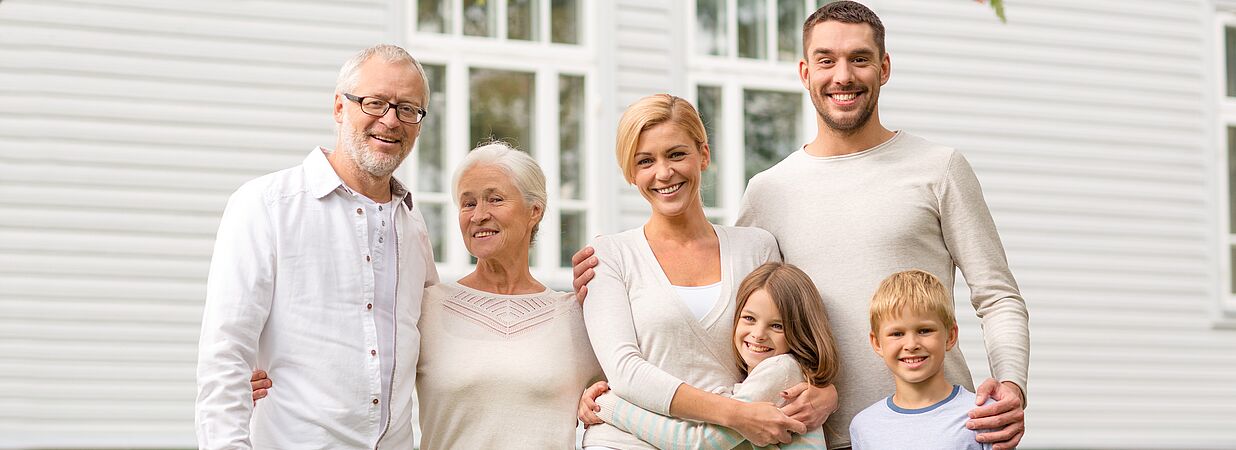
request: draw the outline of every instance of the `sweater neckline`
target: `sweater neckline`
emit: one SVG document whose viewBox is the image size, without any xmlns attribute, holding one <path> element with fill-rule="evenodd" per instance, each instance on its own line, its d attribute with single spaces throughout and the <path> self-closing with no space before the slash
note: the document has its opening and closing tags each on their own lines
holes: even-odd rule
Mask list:
<svg viewBox="0 0 1236 450">
<path fill-rule="evenodd" d="M 800 153 L 802 157 L 815 161 L 827 162 L 828 161 L 839 161 L 862 158 L 890 147 L 896 142 L 900 140 L 904 133 L 900 130 L 897 130 L 892 137 L 883 142 L 873 147 L 856 152 L 842 155 L 828 156 L 818 156 L 812 155 L 806 151 L 806 144 L 800 147 L 796 153 Z"/>
</svg>

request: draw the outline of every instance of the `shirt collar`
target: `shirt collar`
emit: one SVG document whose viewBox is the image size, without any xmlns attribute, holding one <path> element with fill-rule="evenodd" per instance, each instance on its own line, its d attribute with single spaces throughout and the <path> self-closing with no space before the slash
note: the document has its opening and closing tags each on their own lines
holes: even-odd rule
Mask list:
<svg viewBox="0 0 1236 450">
<path fill-rule="evenodd" d="M 319 146 L 312 151 L 306 158 L 303 163 L 305 169 L 306 183 L 310 193 L 314 198 L 321 199 L 335 190 L 346 186 L 330 164 L 326 156 L 329 150 Z M 397 178 L 391 177 L 391 188 L 393 198 L 398 199 L 409 209 L 413 208 L 412 194 Z"/>
</svg>

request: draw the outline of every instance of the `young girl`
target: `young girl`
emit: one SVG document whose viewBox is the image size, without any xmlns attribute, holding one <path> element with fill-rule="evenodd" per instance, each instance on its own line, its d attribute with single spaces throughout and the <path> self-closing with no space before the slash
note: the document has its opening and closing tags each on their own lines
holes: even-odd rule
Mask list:
<svg viewBox="0 0 1236 450">
<path fill-rule="evenodd" d="M 782 391 L 804 381 L 822 387 L 832 383 L 838 371 L 834 341 L 821 298 L 810 278 L 796 266 L 771 261 L 756 268 L 740 283 L 735 311 L 733 345 L 735 361 L 746 380 L 734 386 L 731 397 L 744 401 L 778 403 Z M 666 417 L 640 408 L 611 393 L 606 393 L 595 399 L 601 410 L 596 414 L 605 422 L 634 435 L 660 449 L 732 449 L 746 442 L 739 433 L 721 426 Z M 768 448 L 793 449 L 827 449 L 822 429 L 816 429 L 795 437 L 792 443 Z"/>
</svg>

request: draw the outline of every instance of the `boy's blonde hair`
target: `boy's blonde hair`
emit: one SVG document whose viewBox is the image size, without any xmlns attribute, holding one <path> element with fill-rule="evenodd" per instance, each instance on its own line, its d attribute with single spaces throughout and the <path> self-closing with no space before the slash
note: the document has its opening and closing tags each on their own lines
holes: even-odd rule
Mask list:
<svg viewBox="0 0 1236 450">
<path fill-rule="evenodd" d="M 835 342 L 821 296 L 809 276 L 793 265 L 777 262 L 769 262 L 758 267 L 745 277 L 738 288 L 734 322 L 736 328 L 748 299 L 758 290 L 763 290 L 771 297 L 781 316 L 784 334 L 789 350 L 799 364 L 806 380 L 814 386 L 823 387 L 832 383 L 838 375 L 839 367 Z M 744 378 L 750 373 L 737 349 L 731 346 L 737 366 Z"/>
<path fill-rule="evenodd" d="M 913 269 L 892 274 L 881 282 L 873 296 L 870 307 L 870 324 L 872 333 L 878 333 L 880 323 L 885 319 L 897 317 L 908 311 L 916 313 L 934 315 L 943 323 L 945 329 L 951 330 L 956 324 L 953 303 L 946 289 L 937 277 L 925 271 Z"/>
<path fill-rule="evenodd" d="M 679 97 L 669 94 L 662 93 L 645 96 L 629 106 L 622 115 L 618 124 L 616 140 L 616 158 L 625 180 L 629 183 L 634 184 L 636 167 L 635 156 L 639 143 L 639 135 L 648 128 L 664 123 L 670 123 L 686 132 L 694 142 L 697 151 L 702 151 L 708 143 L 706 131 L 697 111 L 691 103 Z"/>
</svg>

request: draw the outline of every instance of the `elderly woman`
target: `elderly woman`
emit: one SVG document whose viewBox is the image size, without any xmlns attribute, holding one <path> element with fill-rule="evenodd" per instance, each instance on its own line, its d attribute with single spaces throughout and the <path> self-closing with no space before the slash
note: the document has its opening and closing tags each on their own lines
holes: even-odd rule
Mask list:
<svg viewBox="0 0 1236 450">
<path fill-rule="evenodd" d="M 574 448 L 576 404 L 583 389 L 601 374 L 584 329 L 581 310 L 572 293 L 552 291 L 532 277 L 529 268 L 529 251 L 546 208 L 545 178 L 536 162 L 528 155 L 497 142 L 478 147 L 467 156 L 454 175 L 454 195 L 459 205 L 459 225 L 468 251 L 478 259 L 475 270 L 457 282 L 440 284 L 426 289 L 420 318 L 421 350 L 417 378 L 422 434 L 421 449 L 531 449 Z"/>
<path fill-rule="evenodd" d="M 459 206 L 459 227 L 468 251 L 477 258 L 476 269 L 456 282 L 442 283 L 425 289 L 419 322 L 420 348 L 417 377 L 423 450 L 452 449 L 551 449 L 574 448 L 576 441 L 576 406 L 586 386 L 600 377 L 600 369 L 588 341 L 580 306 L 572 293 L 552 291 L 532 277 L 529 267 L 529 251 L 546 208 L 546 181 L 534 158 L 499 141 L 474 148 L 459 166 L 454 175 L 454 196 Z M 270 385 L 268 381 L 254 381 L 255 391 Z"/>
<path fill-rule="evenodd" d="M 624 176 L 648 202 L 652 214 L 642 227 L 598 238 L 594 243 L 597 262 L 595 277 L 587 286 L 584 316 L 593 348 L 615 394 L 635 405 L 658 414 L 721 425 L 736 430 L 756 445 L 791 442 L 791 434 L 819 428 L 829 412 L 824 400 L 831 390 L 799 385 L 792 390 L 808 392 L 786 408 L 803 421 L 796 420 L 769 403 L 746 403 L 716 394 L 741 380 L 732 358 L 732 339 L 736 288 L 744 276 L 763 263 L 781 259 L 774 236 L 758 228 L 718 226 L 707 221 L 700 195 L 702 174 L 711 162 L 707 137 L 698 113 L 688 101 L 665 93 L 641 98 L 624 112 L 618 125 L 616 155 Z M 591 425 L 584 437 L 585 449 L 630 449 L 653 448 L 638 438 L 608 424 Z M 596 423 L 595 417 L 588 419 L 586 410 L 580 410 L 587 423 Z M 593 391 L 582 400 L 590 405 Z"/>
</svg>

